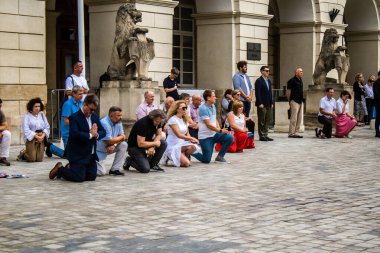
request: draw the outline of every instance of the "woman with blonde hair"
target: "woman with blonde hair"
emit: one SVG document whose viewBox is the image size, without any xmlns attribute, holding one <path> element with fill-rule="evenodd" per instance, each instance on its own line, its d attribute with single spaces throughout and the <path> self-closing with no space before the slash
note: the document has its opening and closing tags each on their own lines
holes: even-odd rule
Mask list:
<svg viewBox="0 0 380 253">
<path fill-rule="evenodd" d="M 248 130 L 246 126 L 245 116 L 243 112 L 244 107 L 242 102 L 240 101 L 234 101 L 232 106 L 232 110 L 227 116 L 227 121 L 229 126 L 234 132 L 234 136 L 236 143 L 236 148 L 235 150 L 231 150 L 231 152 L 242 152 L 245 147 L 246 142 L 248 138 Z"/>
<path fill-rule="evenodd" d="M 168 115 L 168 123 L 167 140 L 167 148 L 165 152 L 165 164 L 167 165 L 169 160 L 173 161 L 174 165 L 177 167 L 186 167 L 190 166 L 190 155 L 196 152 L 197 148 L 196 144 L 199 144 L 199 141 L 195 138 L 191 137 L 188 131 L 189 117 L 186 112 L 187 108 L 187 104 L 184 100 L 180 100 L 173 103 L 169 110 Z"/>
<path fill-rule="evenodd" d="M 367 111 L 365 99 L 364 79 L 362 73 L 357 73 L 355 76 L 355 83 L 353 84 L 354 98 L 354 114 L 358 123 L 358 126 L 364 126 L 364 117 L 368 114 Z"/>
</svg>

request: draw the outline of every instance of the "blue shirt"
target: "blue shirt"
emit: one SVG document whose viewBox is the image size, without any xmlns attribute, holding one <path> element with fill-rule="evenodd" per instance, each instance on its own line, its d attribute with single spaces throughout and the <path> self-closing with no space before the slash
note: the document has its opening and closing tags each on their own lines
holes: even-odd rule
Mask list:
<svg viewBox="0 0 380 253">
<path fill-rule="evenodd" d="M 252 89 L 252 85 L 250 81 L 249 77 L 247 74 L 243 74 L 239 72 L 237 72 L 233 77 L 233 86 L 235 90 L 239 90 L 242 89 L 244 93 L 248 96 L 250 96 L 250 93 Z M 245 99 L 243 96 L 239 96 L 241 101 L 245 101 Z M 247 82 L 249 90 L 247 90 L 247 87 L 246 82 Z"/>
<path fill-rule="evenodd" d="M 214 103 L 211 107 L 206 103 L 205 103 L 200 106 L 198 110 L 199 119 L 198 126 L 199 124 L 198 139 L 204 139 L 212 137 L 215 135 L 215 132 L 207 127 L 207 126 L 204 122 L 204 120 L 209 119 L 212 125 L 216 126 L 216 109 Z"/>
<path fill-rule="evenodd" d="M 97 141 L 97 155 L 100 161 L 105 160 L 107 156 L 107 149 L 108 143 L 107 145 L 107 140 L 110 140 L 122 134 L 124 134 L 123 126 L 121 121 L 115 124 L 113 124 L 108 115 L 100 121 L 102 125 L 106 132 L 106 136 L 100 140 Z"/>
<path fill-rule="evenodd" d="M 77 103 L 74 98 L 69 98 L 63 105 L 62 109 L 61 118 L 61 134 L 62 138 L 67 139 L 68 139 L 69 135 L 69 125 L 65 125 L 64 117 L 69 117 L 76 112 L 80 110 L 83 105 L 83 101 L 80 101 Z"/>
</svg>

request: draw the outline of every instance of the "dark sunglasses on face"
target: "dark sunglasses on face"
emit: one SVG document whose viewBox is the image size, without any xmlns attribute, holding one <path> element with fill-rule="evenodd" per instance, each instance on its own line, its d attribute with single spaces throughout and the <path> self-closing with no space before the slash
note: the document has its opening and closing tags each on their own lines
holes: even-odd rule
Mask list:
<svg viewBox="0 0 380 253">
<path fill-rule="evenodd" d="M 269 70 L 262 70 L 269 73 L 271 71 Z"/>
<path fill-rule="evenodd" d="M 181 107 L 179 108 L 183 110 L 187 110 L 187 109 L 186 105 L 185 107 Z"/>
</svg>

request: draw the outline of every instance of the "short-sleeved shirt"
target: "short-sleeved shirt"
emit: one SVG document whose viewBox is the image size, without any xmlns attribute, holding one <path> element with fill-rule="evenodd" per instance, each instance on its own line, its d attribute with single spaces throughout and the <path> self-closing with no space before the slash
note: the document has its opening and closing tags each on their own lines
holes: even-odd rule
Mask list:
<svg viewBox="0 0 380 253">
<path fill-rule="evenodd" d="M 115 124 L 113 123 L 109 117 L 110 116 L 106 116 L 100 121 L 102 125 L 106 132 L 106 136 L 100 140 L 97 141 L 97 153 L 99 160 L 105 160 L 107 156 L 107 145 L 108 147 L 107 141 L 124 134 L 123 126 L 121 121 Z"/>
<path fill-rule="evenodd" d="M 72 74 L 66 78 L 65 83 L 65 89 L 68 90 L 72 90 L 72 89 L 74 85 L 78 85 L 88 90 L 89 88 L 87 82 L 87 81 L 83 76 L 79 76 L 79 77 L 73 74 Z M 83 102 L 87 94 L 83 94 L 82 100 Z M 69 98 L 72 98 L 70 95 Z"/>
<path fill-rule="evenodd" d="M 169 75 L 168 77 L 164 79 L 163 84 L 164 88 L 166 89 L 170 89 L 175 87 L 176 85 L 177 87 L 177 83 L 175 79 L 171 80 Z M 176 90 L 166 93 L 166 97 L 171 97 L 175 100 L 178 100 L 179 98 L 178 90 L 176 88 Z"/>
<path fill-rule="evenodd" d="M 348 101 L 345 107 L 345 109 L 343 112 L 344 102 L 342 99 L 343 98 L 339 98 L 336 102 L 336 110 L 337 114 L 345 114 L 349 112 L 349 104 Z"/>
<path fill-rule="evenodd" d="M 70 98 L 64 103 L 62 107 L 61 120 L 61 126 L 60 124 L 61 130 L 61 136 L 64 138 L 68 138 L 69 136 L 69 125 L 65 125 L 64 117 L 69 117 L 76 112 L 80 110 L 83 105 L 83 101 L 80 101 L 77 103 L 74 98 Z"/>
<path fill-rule="evenodd" d="M 319 108 L 321 108 L 330 113 L 332 113 L 335 109 L 336 111 L 336 100 L 333 98 L 330 99 L 326 96 L 320 100 L 320 104 Z M 318 116 L 325 116 L 325 117 L 330 119 L 333 117 L 329 115 L 325 115 L 320 112 L 319 111 Z"/>
<path fill-rule="evenodd" d="M 198 139 L 204 139 L 212 137 L 216 134 L 214 131 L 208 128 L 204 121 L 204 120 L 209 119 L 212 125 L 216 126 L 216 110 L 215 105 L 210 106 L 209 107 L 207 103 L 204 103 L 204 104 L 200 106 L 198 112 L 199 116 L 199 120 L 198 124 L 199 126 Z"/>
<path fill-rule="evenodd" d="M 134 147 L 138 147 L 137 140 L 137 136 L 145 137 L 146 142 L 147 141 L 153 141 L 153 138 L 156 134 L 158 129 L 162 128 L 162 126 L 161 125 L 157 126 L 154 125 L 153 120 L 148 117 L 150 116 L 145 116 L 136 122 L 132 128 L 132 129 L 128 138 L 128 147 L 130 148 Z"/>
<path fill-rule="evenodd" d="M 302 79 L 300 79 L 295 76 L 294 77 L 290 79 L 287 83 L 287 89 L 291 90 L 290 99 L 291 102 L 292 100 L 299 104 L 302 104 L 303 98 L 303 84 Z"/>
<path fill-rule="evenodd" d="M 6 122 L 6 119 L 4 114 L 0 109 L 0 124 L 4 124 L 2 123 Z"/>
<path fill-rule="evenodd" d="M 152 111 L 159 108 L 154 104 L 147 104 L 146 101 L 144 101 L 136 108 L 135 112 L 137 120 L 138 120 L 146 116 Z"/>
</svg>

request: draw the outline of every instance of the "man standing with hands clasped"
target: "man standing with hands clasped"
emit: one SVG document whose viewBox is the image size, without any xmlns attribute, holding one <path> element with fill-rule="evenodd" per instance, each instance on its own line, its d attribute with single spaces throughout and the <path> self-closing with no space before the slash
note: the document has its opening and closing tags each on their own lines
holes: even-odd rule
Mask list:
<svg viewBox="0 0 380 253">
<path fill-rule="evenodd" d="M 300 128 L 301 123 L 303 116 L 302 104 L 303 100 L 303 84 L 302 79 L 303 75 L 303 71 L 301 67 L 297 67 L 295 71 L 295 76 L 287 82 L 287 88 L 286 95 L 288 99 L 290 107 L 291 114 L 289 128 L 289 133 L 288 138 L 303 138 L 303 136 L 298 135 Z"/>
<path fill-rule="evenodd" d="M 270 70 L 268 66 L 263 66 L 260 68 L 261 76 L 255 81 L 255 91 L 256 101 L 255 103 L 257 107 L 258 121 L 258 130 L 260 138 L 258 139 L 261 141 L 273 141 L 273 139 L 268 136 L 268 132 L 271 116 L 273 105 L 272 93 L 271 82 L 268 78 Z"/>
<path fill-rule="evenodd" d="M 233 86 L 235 90 L 239 90 L 241 95 L 239 99 L 243 102 L 244 108 L 244 113 L 246 117 L 249 117 L 251 106 L 251 104 L 253 100 L 253 92 L 252 85 L 250 81 L 249 77 L 247 74 L 247 62 L 245 61 L 238 61 L 237 66 L 238 71 L 233 77 Z"/>
</svg>

